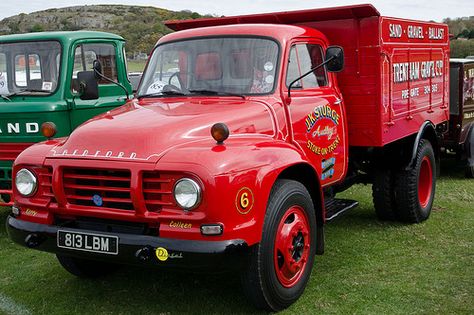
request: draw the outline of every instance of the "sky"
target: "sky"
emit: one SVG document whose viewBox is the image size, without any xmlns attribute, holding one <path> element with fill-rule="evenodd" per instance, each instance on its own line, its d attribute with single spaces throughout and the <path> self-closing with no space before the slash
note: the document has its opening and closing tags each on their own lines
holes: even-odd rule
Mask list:
<svg viewBox="0 0 474 315">
<path fill-rule="evenodd" d="M 47 9 L 89 4 L 120 4 L 153 6 L 177 11 L 184 10 L 189 10 L 203 14 L 232 15 L 294 10 L 335 6 L 364 3 L 363 0 L 356 1 L 338 0 L 302 0 L 298 1 L 286 0 L 195 0 L 136 0 L 132 1 L 110 0 L 26 0 L 16 0 L 12 1 L 0 0 L 0 19 L 21 13 L 28 13 Z M 377 0 L 371 2 L 379 11 L 382 15 L 412 19 L 440 21 L 444 18 L 451 17 L 474 16 L 474 0 Z"/>
</svg>

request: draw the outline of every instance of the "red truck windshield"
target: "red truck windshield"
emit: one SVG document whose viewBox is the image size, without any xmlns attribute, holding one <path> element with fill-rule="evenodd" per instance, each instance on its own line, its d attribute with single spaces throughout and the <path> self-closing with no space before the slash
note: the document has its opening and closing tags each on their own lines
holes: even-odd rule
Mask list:
<svg viewBox="0 0 474 315">
<path fill-rule="evenodd" d="M 171 91 L 177 94 L 186 94 L 202 91 L 221 93 L 248 94 L 267 94 L 273 91 L 275 82 L 278 60 L 279 46 L 275 41 L 263 38 L 228 37 L 224 38 L 210 38 L 186 40 L 159 45 L 154 51 L 150 60 L 141 85 L 138 92 L 138 96 L 167 94 Z"/>
<path fill-rule="evenodd" d="M 48 95 L 55 91 L 59 80 L 59 73 L 61 53 L 61 46 L 59 42 L 55 41 L 42 41 L 38 42 L 27 42 L 5 43 L 0 44 L 0 95 L 9 96 L 20 93 L 23 94 Z"/>
</svg>

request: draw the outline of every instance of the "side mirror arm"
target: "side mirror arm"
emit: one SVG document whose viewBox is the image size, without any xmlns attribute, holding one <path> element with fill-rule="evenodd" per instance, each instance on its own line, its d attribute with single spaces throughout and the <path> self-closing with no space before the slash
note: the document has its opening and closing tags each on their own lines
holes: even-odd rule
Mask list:
<svg viewBox="0 0 474 315">
<path fill-rule="evenodd" d="M 96 78 L 100 78 L 106 81 L 116 85 L 118 86 L 125 92 L 127 100 L 129 100 L 129 93 L 127 89 L 121 84 L 119 82 L 115 82 L 115 81 L 103 75 L 99 69 L 101 69 L 100 63 L 97 59 L 96 61 L 95 59 L 93 68 Z"/>
<path fill-rule="evenodd" d="M 307 72 L 294 80 L 289 84 L 288 89 L 288 98 L 291 98 L 291 90 L 294 84 L 299 81 L 313 72 L 317 69 L 325 65 L 337 57 L 333 56 L 332 56 L 320 64 L 312 68 Z"/>
</svg>

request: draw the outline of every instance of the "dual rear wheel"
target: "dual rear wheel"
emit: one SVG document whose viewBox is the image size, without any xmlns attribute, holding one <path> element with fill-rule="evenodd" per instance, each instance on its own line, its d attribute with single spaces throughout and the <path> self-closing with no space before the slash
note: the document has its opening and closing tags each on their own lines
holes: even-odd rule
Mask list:
<svg viewBox="0 0 474 315">
<path fill-rule="evenodd" d="M 432 209 L 436 183 L 436 161 L 433 149 L 431 144 L 427 139 L 422 139 L 418 146 L 414 164 L 410 169 L 400 170 L 395 170 L 387 168 L 378 169 L 375 173 L 373 187 L 373 200 L 377 216 L 382 220 L 390 220 L 395 219 L 409 223 L 418 223 L 428 219 Z"/>
</svg>

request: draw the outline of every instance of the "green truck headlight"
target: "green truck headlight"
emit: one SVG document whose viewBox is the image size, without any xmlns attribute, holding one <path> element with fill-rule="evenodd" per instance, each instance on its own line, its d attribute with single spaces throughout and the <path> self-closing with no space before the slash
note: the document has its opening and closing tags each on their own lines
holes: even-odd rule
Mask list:
<svg viewBox="0 0 474 315">
<path fill-rule="evenodd" d="M 26 197 L 28 197 L 32 195 L 36 192 L 37 188 L 37 179 L 35 175 L 30 171 L 27 169 L 22 169 L 16 173 L 15 182 L 16 188 L 20 194 Z"/>
</svg>

